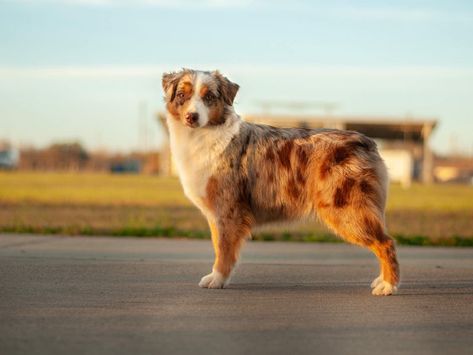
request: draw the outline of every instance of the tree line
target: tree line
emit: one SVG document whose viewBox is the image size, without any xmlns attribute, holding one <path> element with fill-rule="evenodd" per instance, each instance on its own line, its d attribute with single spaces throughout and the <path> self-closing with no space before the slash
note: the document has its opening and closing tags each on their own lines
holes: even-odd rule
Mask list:
<svg viewBox="0 0 473 355">
<path fill-rule="evenodd" d="M 20 157 L 17 169 L 22 170 L 55 171 L 79 171 L 114 172 L 157 173 L 159 170 L 159 152 L 146 152 L 112 153 L 104 151 L 88 151 L 79 142 L 67 142 L 65 143 L 55 143 L 43 148 L 28 147 L 20 149 Z"/>
</svg>

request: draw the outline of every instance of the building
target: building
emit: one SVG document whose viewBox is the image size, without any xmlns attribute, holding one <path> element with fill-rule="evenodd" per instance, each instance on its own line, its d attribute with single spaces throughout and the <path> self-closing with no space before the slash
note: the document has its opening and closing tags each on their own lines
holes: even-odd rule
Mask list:
<svg viewBox="0 0 473 355">
<path fill-rule="evenodd" d="M 434 164 L 434 173 L 435 181 L 445 183 L 460 183 L 473 184 L 473 157 L 457 156 L 452 157 L 436 157 Z"/>
<path fill-rule="evenodd" d="M 437 124 L 436 119 L 424 119 L 408 117 L 368 117 L 344 116 L 274 115 L 270 115 L 242 115 L 243 120 L 250 122 L 266 124 L 279 127 L 322 128 L 333 128 L 358 131 L 376 140 L 380 149 L 381 154 L 386 163 L 392 181 L 399 182 L 408 187 L 413 180 L 428 183 L 433 182 L 433 155 L 429 143 L 431 135 Z M 174 174 L 168 145 L 164 147 L 162 159 L 163 165 L 162 174 Z M 165 119 L 163 114 L 159 114 L 159 121 L 165 128 Z"/>
<path fill-rule="evenodd" d="M 15 169 L 18 165 L 20 156 L 18 150 L 11 146 L 9 143 L 5 142 L 0 142 L 0 169 Z"/>
</svg>

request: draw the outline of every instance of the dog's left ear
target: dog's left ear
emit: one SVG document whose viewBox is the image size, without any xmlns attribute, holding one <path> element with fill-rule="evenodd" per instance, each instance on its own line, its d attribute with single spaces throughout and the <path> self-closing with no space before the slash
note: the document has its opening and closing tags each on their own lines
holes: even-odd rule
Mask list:
<svg viewBox="0 0 473 355">
<path fill-rule="evenodd" d="M 219 82 L 219 92 L 223 99 L 226 104 L 231 106 L 233 104 L 234 100 L 235 97 L 239 89 L 239 85 L 230 81 L 229 79 L 225 77 L 218 71 L 215 71 L 211 74 L 216 77 Z"/>
</svg>

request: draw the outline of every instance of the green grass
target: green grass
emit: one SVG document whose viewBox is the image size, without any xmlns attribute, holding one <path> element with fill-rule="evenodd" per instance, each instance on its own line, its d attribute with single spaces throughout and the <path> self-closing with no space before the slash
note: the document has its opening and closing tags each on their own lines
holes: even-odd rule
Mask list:
<svg viewBox="0 0 473 355">
<path fill-rule="evenodd" d="M 44 173 L 0 172 L 0 231 L 24 233 L 141 236 L 209 238 L 207 223 L 200 213 L 185 197 L 177 179 L 152 176 L 128 175 Z M 469 186 L 441 185 L 415 185 L 408 189 L 404 189 L 397 185 L 392 185 L 389 193 L 387 216 L 388 229 L 400 244 L 417 245 L 473 246 L 473 188 Z M 317 222 L 298 224 L 265 226 L 256 230 L 253 237 L 258 240 L 278 240 L 332 242 L 340 240 Z"/>
<path fill-rule="evenodd" d="M 387 204 L 387 210 L 391 211 L 408 210 L 437 211 L 447 212 L 462 211 L 468 211 L 473 212 L 473 186 L 463 185 L 426 185 L 416 184 L 406 189 L 394 184 L 390 186 Z"/>
</svg>

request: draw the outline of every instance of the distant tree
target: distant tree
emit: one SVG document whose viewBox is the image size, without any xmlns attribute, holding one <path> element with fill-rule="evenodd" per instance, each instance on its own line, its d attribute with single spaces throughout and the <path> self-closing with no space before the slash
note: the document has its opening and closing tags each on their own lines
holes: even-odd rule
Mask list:
<svg viewBox="0 0 473 355">
<path fill-rule="evenodd" d="M 70 143 L 57 143 L 52 145 L 47 149 L 44 152 L 46 164 L 49 169 L 60 170 L 79 170 L 83 168 L 89 158 L 88 154 L 81 144 L 75 142 Z"/>
<path fill-rule="evenodd" d="M 20 154 L 20 162 L 18 168 L 22 170 L 41 170 L 64 171 L 96 171 L 105 172 L 114 171 L 113 167 L 121 166 L 125 168 L 123 172 L 127 172 L 132 166 L 134 171 L 149 174 L 154 174 L 159 172 L 159 156 L 158 152 L 132 152 L 125 154 L 110 153 L 105 151 L 88 152 L 80 143 L 74 142 L 67 142 L 65 143 L 56 143 L 42 149 L 30 147 L 21 149 Z"/>
<path fill-rule="evenodd" d="M 80 170 L 85 167 L 90 156 L 80 143 L 74 142 L 69 143 L 56 143 L 44 149 L 27 148 L 20 151 L 20 169 L 31 170 Z"/>
</svg>

